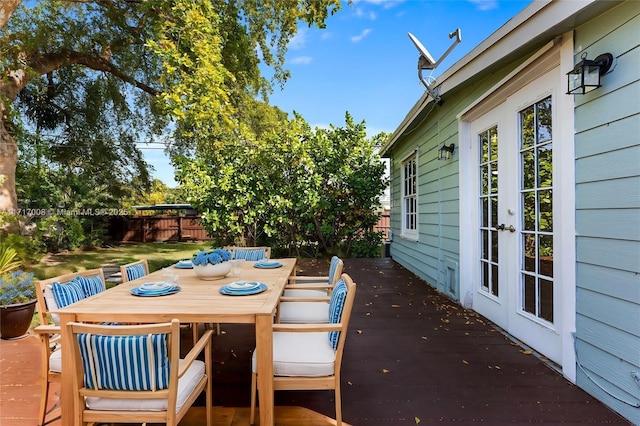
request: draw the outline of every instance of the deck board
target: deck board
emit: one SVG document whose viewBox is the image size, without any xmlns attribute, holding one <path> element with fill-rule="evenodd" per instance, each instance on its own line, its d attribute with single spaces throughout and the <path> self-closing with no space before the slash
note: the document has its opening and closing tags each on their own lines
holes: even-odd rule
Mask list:
<svg viewBox="0 0 640 426">
<path fill-rule="evenodd" d="M 439 423 L 461 425 L 482 422 L 486 424 L 595 424 L 626 425 L 630 424 L 610 409 L 568 381 L 516 341 L 511 340 L 484 318 L 452 302 L 388 258 L 378 259 L 345 259 L 345 272 L 350 274 L 359 286 L 346 345 L 342 374 L 344 421 L 353 426 L 384 426 Z M 255 341 L 251 325 L 222 324 L 223 335 L 214 336 L 214 401 L 215 425 L 247 426 L 250 392 L 250 357 Z M 39 344 L 36 336 L 18 341 L 0 341 L 0 423 L 4 426 L 22 426 L 34 424 L 39 400 Z M 276 425 L 334 425 L 334 408 L 333 393 L 329 391 L 276 391 Z M 194 407 L 182 422 L 182 426 L 203 426 L 203 407 Z M 326 273 L 326 265 L 319 263 L 316 269 L 307 269 L 304 274 Z M 185 329 L 184 338 L 188 341 L 191 332 Z M 48 405 L 54 406 L 57 399 L 54 395 Z"/>
</svg>

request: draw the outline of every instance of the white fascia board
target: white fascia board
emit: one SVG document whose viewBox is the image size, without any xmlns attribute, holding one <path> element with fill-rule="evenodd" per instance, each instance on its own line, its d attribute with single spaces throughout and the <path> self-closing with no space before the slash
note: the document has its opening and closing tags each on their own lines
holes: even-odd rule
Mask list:
<svg viewBox="0 0 640 426">
<path fill-rule="evenodd" d="M 443 73 L 436 79 L 436 83 L 442 95 L 471 79 L 477 74 L 497 62 L 507 57 L 533 40 L 553 29 L 557 30 L 557 34 L 548 34 L 552 38 L 582 22 L 568 20 L 599 0 L 535 0 L 521 12 L 511 19 Z M 429 94 L 425 92 L 410 111 L 380 150 L 381 155 L 386 154 L 414 121 L 422 110 L 428 104 Z M 558 27 L 564 22 L 564 26 Z"/>
</svg>

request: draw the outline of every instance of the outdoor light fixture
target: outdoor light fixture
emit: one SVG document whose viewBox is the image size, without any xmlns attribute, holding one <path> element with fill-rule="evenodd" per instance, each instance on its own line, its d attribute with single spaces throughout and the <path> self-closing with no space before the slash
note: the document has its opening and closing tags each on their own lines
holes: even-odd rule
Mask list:
<svg viewBox="0 0 640 426">
<path fill-rule="evenodd" d="M 576 64 L 573 70 L 567 73 L 568 79 L 568 90 L 567 94 L 585 94 L 597 88 L 601 87 L 600 81 L 600 77 L 606 73 L 610 68 L 613 62 L 613 55 L 609 53 L 605 53 L 598 56 L 593 60 L 588 60 L 586 51 L 581 57 L 581 61 Z"/>
<path fill-rule="evenodd" d="M 439 149 L 439 153 L 438 160 L 447 160 L 451 158 L 451 156 L 455 149 L 455 145 L 456 144 L 452 143 L 449 145 L 444 145 Z"/>
</svg>

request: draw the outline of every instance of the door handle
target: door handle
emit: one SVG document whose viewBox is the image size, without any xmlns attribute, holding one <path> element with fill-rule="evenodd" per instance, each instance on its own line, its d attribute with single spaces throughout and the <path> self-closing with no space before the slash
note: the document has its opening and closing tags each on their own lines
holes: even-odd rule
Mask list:
<svg viewBox="0 0 640 426">
<path fill-rule="evenodd" d="M 497 226 L 496 225 L 496 230 L 503 231 L 507 230 L 513 233 L 517 230 L 515 228 L 513 225 L 509 225 L 508 228 L 505 224 L 501 224 Z"/>
</svg>

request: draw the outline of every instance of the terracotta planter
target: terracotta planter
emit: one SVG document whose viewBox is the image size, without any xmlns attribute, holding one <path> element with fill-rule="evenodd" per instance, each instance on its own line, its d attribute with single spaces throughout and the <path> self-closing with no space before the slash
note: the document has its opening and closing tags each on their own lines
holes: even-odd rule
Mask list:
<svg viewBox="0 0 640 426">
<path fill-rule="evenodd" d="M 231 270 L 231 262 L 227 261 L 213 265 L 211 264 L 203 265 L 193 265 L 194 272 L 198 275 L 200 279 L 207 280 L 216 280 L 224 278 Z"/>
<path fill-rule="evenodd" d="M 35 310 L 36 300 L 23 303 L 8 305 L 4 307 L 0 307 L 0 335 L 2 339 L 18 339 L 26 336 L 32 320 Z"/>
</svg>

